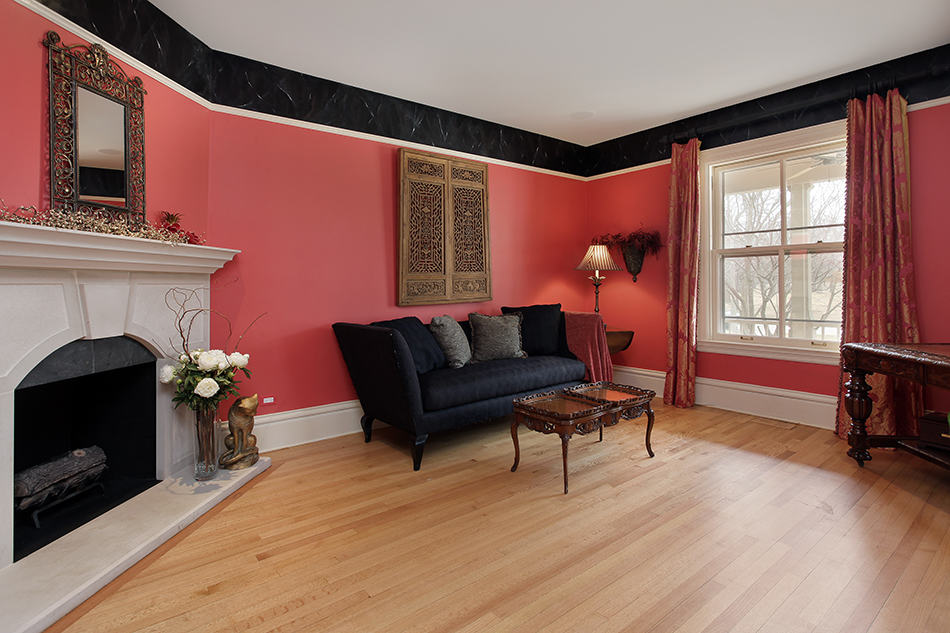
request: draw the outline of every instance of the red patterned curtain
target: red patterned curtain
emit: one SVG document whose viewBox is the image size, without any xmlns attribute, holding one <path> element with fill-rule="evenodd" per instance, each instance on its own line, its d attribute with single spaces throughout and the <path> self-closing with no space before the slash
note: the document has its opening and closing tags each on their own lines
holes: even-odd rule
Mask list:
<svg viewBox="0 0 950 633">
<path fill-rule="evenodd" d="M 672 171 L 670 193 L 668 244 L 667 349 L 667 371 L 663 398 L 665 403 L 681 407 L 692 407 L 695 402 L 696 323 L 699 255 L 699 140 L 694 138 L 684 145 L 672 144 Z"/>
<path fill-rule="evenodd" d="M 906 102 L 895 89 L 884 98 L 871 94 L 865 102 L 855 98 L 848 102 L 847 131 L 847 196 L 845 225 L 843 342 L 919 343 L 919 335 L 911 251 L 911 216 Z M 876 374 L 868 377 L 874 406 L 867 424 L 870 434 L 914 435 L 922 401 L 921 388 L 916 384 Z M 839 397 L 836 431 L 841 437 L 846 436 L 851 421 L 844 408 L 843 391 Z"/>
</svg>

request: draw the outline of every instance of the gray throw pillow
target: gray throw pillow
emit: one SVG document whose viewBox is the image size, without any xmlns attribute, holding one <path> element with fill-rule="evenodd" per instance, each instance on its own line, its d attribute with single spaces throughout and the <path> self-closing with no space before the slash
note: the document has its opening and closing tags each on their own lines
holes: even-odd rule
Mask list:
<svg viewBox="0 0 950 633">
<path fill-rule="evenodd" d="M 429 325 L 429 329 L 441 348 L 447 360 L 449 368 L 461 368 L 471 360 L 472 354 L 468 340 L 460 324 L 450 315 L 433 317 Z"/>
<path fill-rule="evenodd" d="M 521 327 L 522 315 L 518 313 L 498 316 L 488 316 L 477 313 L 470 313 L 469 320 L 472 331 L 472 353 L 474 362 L 510 358 L 525 358 L 526 354 L 523 349 Z"/>
</svg>

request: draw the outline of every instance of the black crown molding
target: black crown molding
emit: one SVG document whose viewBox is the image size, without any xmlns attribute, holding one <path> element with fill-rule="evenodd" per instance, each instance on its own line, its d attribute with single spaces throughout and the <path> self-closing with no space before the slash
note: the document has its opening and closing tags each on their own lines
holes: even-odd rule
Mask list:
<svg viewBox="0 0 950 633">
<path fill-rule="evenodd" d="M 671 144 L 698 135 L 705 149 L 842 119 L 848 99 L 897 87 L 911 104 L 950 95 L 950 44 L 610 140 L 588 147 L 335 82 L 211 49 L 146 0 L 39 0 L 49 8 L 213 103 L 487 157 L 582 176 L 602 174 L 670 158 Z"/>
<path fill-rule="evenodd" d="M 671 158 L 671 143 L 685 143 L 689 138 L 699 137 L 703 150 L 846 118 L 847 100 L 873 93 L 883 94 L 893 88 L 898 88 L 910 105 L 950 95 L 950 43 L 939 47 L 705 113 L 607 141 L 585 148 L 584 175 L 601 174 Z"/>
</svg>

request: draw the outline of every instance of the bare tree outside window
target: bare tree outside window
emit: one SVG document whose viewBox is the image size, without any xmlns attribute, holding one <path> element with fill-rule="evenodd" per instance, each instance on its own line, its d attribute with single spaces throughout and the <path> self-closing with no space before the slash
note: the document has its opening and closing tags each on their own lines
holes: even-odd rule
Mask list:
<svg viewBox="0 0 950 633">
<path fill-rule="evenodd" d="M 843 148 L 810 154 L 796 153 L 715 169 L 720 231 L 714 253 L 719 282 L 719 333 L 751 340 L 763 338 L 821 341 L 840 341 L 842 285 L 842 252 L 845 194 L 845 156 Z"/>
</svg>

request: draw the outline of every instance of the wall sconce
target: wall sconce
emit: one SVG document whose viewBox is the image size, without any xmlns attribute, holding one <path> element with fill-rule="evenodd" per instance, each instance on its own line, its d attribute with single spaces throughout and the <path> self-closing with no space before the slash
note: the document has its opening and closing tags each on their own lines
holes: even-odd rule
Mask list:
<svg viewBox="0 0 950 633">
<path fill-rule="evenodd" d="M 586 254 L 575 270 L 594 271 L 594 275 L 588 278 L 593 282 L 595 293 L 595 313 L 599 313 L 599 288 L 605 278 L 599 274 L 602 271 L 618 271 L 622 269 L 614 262 L 606 245 L 598 244 L 590 245 Z"/>
</svg>

